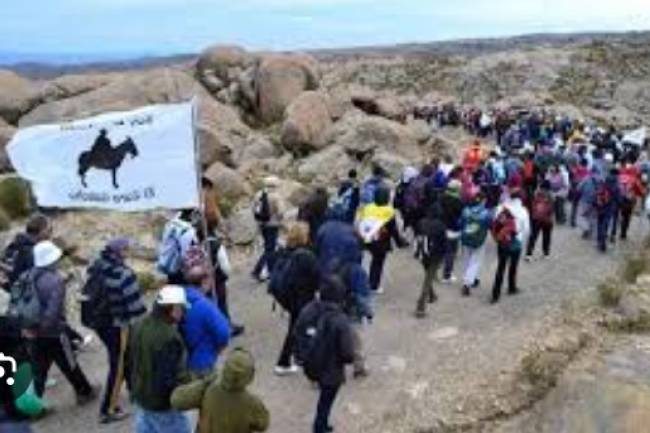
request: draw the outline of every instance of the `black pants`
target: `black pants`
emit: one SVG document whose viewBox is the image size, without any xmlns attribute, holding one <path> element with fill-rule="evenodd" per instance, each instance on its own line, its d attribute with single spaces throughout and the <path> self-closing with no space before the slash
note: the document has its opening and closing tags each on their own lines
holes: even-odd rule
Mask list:
<svg viewBox="0 0 650 433">
<path fill-rule="evenodd" d="M 545 256 L 548 256 L 550 253 L 552 237 L 553 224 L 542 224 L 538 222 L 533 220 L 532 222 L 531 233 L 528 242 L 527 252 L 527 256 L 532 256 L 539 236 L 540 232 L 542 233 L 543 243 L 543 252 Z"/>
<path fill-rule="evenodd" d="M 62 333 L 58 336 L 50 337 L 40 337 L 30 342 L 30 347 L 31 355 L 34 365 L 34 382 L 36 394 L 42 397 L 44 393 L 46 383 L 49 370 L 53 362 L 55 363 L 73 387 L 78 395 L 87 395 L 91 393 L 92 389 L 86 377 L 80 367 L 72 350 L 72 346 L 69 338 L 66 333 Z"/>
<path fill-rule="evenodd" d="M 372 256 L 369 273 L 369 279 L 370 287 L 372 291 L 377 291 L 381 285 L 381 281 L 385 262 L 387 255 L 387 253 L 382 251 L 371 251 L 371 256 Z"/>
<path fill-rule="evenodd" d="M 227 290 L 226 281 L 217 281 L 215 278 L 215 286 L 216 302 L 219 309 L 222 313 L 228 320 L 229 322 L 231 321 L 228 304 Z"/>
<path fill-rule="evenodd" d="M 577 195 L 571 199 L 571 210 L 570 221 L 571 227 L 576 227 L 577 225 L 577 217 L 580 200 L 580 199 L 579 195 L 575 194 Z"/>
<path fill-rule="evenodd" d="M 326 433 L 329 422 L 330 413 L 339 390 L 341 386 L 328 386 L 320 385 L 320 392 L 314 424 L 314 433 Z"/>
<path fill-rule="evenodd" d="M 566 224 L 566 199 L 563 197 L 556 197 L 554 201 L 555 216 L 557 224 L 562 225 Z"/>
<path fill-rule="evenodd" d="M 509 293 L 513 293 L 517 291 L 517 271 L 521 253 L 520 249 L 513 250 L 505 247 L 499 246 L 498 249 L 498 265 L 493 288 L 492 299 L 495 301 L 500 298 L 504 275 L 506 268 L 509 263 L 508 281 Z"/>
<path fill-rule="evenodd" d="M 130 390 L 129 382 L 130 374 L 130 364 L 127 360 L 127 349 L 129 333 L 129 328 L 108 327 L 95 330 L 107 351 L 109 368 L 104 394 L 100 408 L 100 415 L 106 415 L 113 414 L 119 407 L 118 402 L 122 383 L 126 380 L 127 386 Z"/>
<path fill-rule="evenodd" d="M 620 205 L 614 218 L 613 218 L 611 230 L 611 238 L 615 239 L 617 235 L 619 223 L 620 223 L 620 236 L 623 240 L 627 239 L 627 235 L 631 221 L 632 216 L 635 205 L 634 201 L 624 197 L 622 205 Z"/>
<path fill-rule="evenodd" d="M 273 266 L 273 256 L 276 250 L 279 233 L 278 227 L 262 227 L 261 232 L 264 243 L 263 252 L 256 264 L 253 271 L 253 275 L 258 278 L 259 278 L 264 268 L 266 267 L 269 275 Z"/>
<path fill-rule="evenodd" d="M 289 312 L 289 321 L 287 333 L 284 342 L 277 365 L 281 367 L 289 367 L 291 364 L 291 357 L 293 352 L 294 340 L 294 326 L 296 318 L 296 314 Z"/>
</svg>

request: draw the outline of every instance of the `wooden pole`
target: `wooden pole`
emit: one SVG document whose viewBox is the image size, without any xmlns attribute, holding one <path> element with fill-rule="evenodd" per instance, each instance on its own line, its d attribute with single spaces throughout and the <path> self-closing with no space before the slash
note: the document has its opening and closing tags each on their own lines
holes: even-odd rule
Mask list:
<svg viewBox="0 0 650 433">
<path fill-rule="evenodd" d="M 217 301 L 216 286 L 214 278 L 214 271 L 215 267 L 211 256 L 211 252 L 208 238 L 209 236 L 207 220 L 205 214 L 205 202 L 203 198 L 202 175 L 202 169 L 200 159 L 200 141 L 196 130 L 197 118 L 197 97 L 193 97 L 192 102 L 192 130 L 194 143 L 195 161 L 195 169 L 197 176 L 197 191 L 198 195 L 200 216 L 203 233 L 205 238 L 202 246 L 207 258 L 208 271 L 207 280 L 208 287 L 215 302 Z"/>
</svg>

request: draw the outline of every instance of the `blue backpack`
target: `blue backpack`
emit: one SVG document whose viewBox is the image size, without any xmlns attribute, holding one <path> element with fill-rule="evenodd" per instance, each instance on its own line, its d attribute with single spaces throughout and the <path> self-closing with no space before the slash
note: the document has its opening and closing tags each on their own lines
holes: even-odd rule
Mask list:
<svg viewBox="0 0 650 433">
<path fill-rule="evenodd" d="M 381 181 L 375 178 L 371 178 L 363 184 L 360 194 L 360 201 L 362 205 L 366 205 L 374 203 L 375 198 L 375 194 L 378 188 Z"/>
<path fill-rule="evenodd" d="M 341 221 L 345 221 L 352 213 L 352 209 L 353 187 L 347 189 L 344 193 L 336 198 L 332 203 L 329 208 L 329 218 Z"/>
<path fill-rule="evenodd" d="M 473 248 L 479 248 L 485 243 L 488 233 L 488 229 L 484 222 L 484 216 L 483 214 L 484 210 L 474 210 L 468 209 L 465 221 L 465 224 L 461 233 L 461 244 L 466 247 Z"/>
</svg>

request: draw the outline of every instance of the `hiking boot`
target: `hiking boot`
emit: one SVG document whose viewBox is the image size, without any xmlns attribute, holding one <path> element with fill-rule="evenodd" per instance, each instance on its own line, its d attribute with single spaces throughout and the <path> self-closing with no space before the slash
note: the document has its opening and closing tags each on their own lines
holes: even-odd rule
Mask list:
<svg viewBox="0 0 650 433">
<path fill-rule="evenodd" d="M 83 406 L 88 404 L 92 402 L 98 398 L 99 391 L 99 387 L 95 386 L 93 386 L 90 392 L 86 394 L 78 394 L 77 397 L 77 405 L 79 406 Z"/>
<path fill-rule="evenodd" d="M 499 302 L 499 298 L 492 297 L 490 301 L 490 305 L 494 305 L 498 303 Z"/>
<path fill-rule="evenodd" d="M 366 366 L 362 366 L 360 367 L 355 367 L 353 373 L 353 378 L 356 379 L 361 379 L 365 378 L 369 376 L 369 371 L 367 367 Z"/>
<path fill-rule="evenodd" d="M 514 296 L 515 295 L 519 295 L 517 294 L 521 293 L 521 292 L 519 288 L 516 288 L 508 290 L 508 295 Z"/>
<path fill-rule="evenodd" d="M 287 366 L 279 366 L 279 365 L 274 367 L 274 374 L 281 377 L 283 376 L 287 376 L 299 373 L 299 367 L 295 365 Z"/>
<path fill-rule="evenodd" d="M 100 424 L 109 424 L 126 420 L 130 415 L 130 413 L 126 412 L 121 409 L 117 409 L 114 413 L 110 414 L 104 414 L 100 416 Z"/>
<path fill-rule="evenodd" d="M 330 433 L 334 432 L 334 427 L 333 427 L 330 425 L 329 425 L 325 427 L 325 431 L 326 433 Z"/>
<path fill-rule="evenodd" d="M 470 287 L 466 285 L 463 285 L 462 292 L 462 296 L 467 297 L 471 296 L 470 295 Z"/>
<path fill-rule="evenodd" d="M 245 327 L 242 325 L 237 324 L 233 324 L 232 326 L 231 324 L 231 336 L 232 338 L 236 338 L 244 334 L 245 332 Z"/>
</svg>

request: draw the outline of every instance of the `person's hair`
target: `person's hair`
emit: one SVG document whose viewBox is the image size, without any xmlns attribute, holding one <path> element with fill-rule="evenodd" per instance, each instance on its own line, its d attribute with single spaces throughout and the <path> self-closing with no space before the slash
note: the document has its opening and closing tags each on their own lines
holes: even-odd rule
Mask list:
<svg viewBox="0 0 650 433">
<path fill-rule="evenodd" d="M 201 184 L 203 188 L 212 189 L 214 186 L 214 182 L 205 176 L 204 175 L 201 179 Z"/>
<path fill-rule="evenodd" d="M 28 221 L 26 225 L 26 231 L 28 235 L 33 236 L 37 236 L 41 234 L 45 230 L 49 227 L 50 223 L 48 218 L 44 214 L 37 213 L 31 217 Z"/>
<path fill-rule="evenodd" d="M 166 322 L 171 323 L 175 321 L 172 316 L 172 312 L 174 307 L 173 305 L 162 305 L 157 303 L 153 303 L 153 314 L 161 318 Z"/>
<path fill-rule="evenodd" d="M 310 240 L 309 236 L 310 234 L 310 229 L 308 224 L 304 222 L 295 222 L 290 225 L 287 233 L 286 242 L 286 246 L 289 248 L 294 248 L 303 247 L 308 245 Z"/>
<path fill-rule="evenodd" d="M 376 177 L 383 177 L 385 176 L 385 172 L 383 168 L 378 164 L 374 164 L 372 168 L 372 175 Z"/>
<path fill-rule="evenodd" d="M 388 188 L 384 187 L 378 187 L 375 192 L 374 203 L 378 206 L 385 206 L 389 204 L 390 200 L 390 191 Z"/>
<path fill-rule="evenodd" d="M 450 154 L 446 154 L 444 157 L 444 160 L 446 164 L 452 164 L 453 162 L 453 158 Z"/>
<path fill-rule="evenodd" d="M 522 199 L 523 197 L 523 192 L 521 189 L 517 188 L 512 190 L 511 189 L 510 195 L 511 199 Z"/>
<path fill-rule="evenodd" d="M 551 184 L 549 180 L 544 180 L 541 184 L 540 188 L 546 191 L 551 189 Z"/>
<path fill-rule="evenodd" d="M 431 159 L 430 164 L 430 165 L 436 169 L 440 166 L 441 161 L 439 157 L 435 157 Z"/>
<path fill-rule="evenodd" d="M 582 158 L 580 161 L 580 165 L 584 167 L 587 167 L 589 165 L 589 161 L 585 158 Z"/>
<path fill-rule="evenodd" d="M 358 174 L 356 169 L 350 169 L 348 172 L 348 178 L 352 179 L 356 179 Z"/>
</svg>

